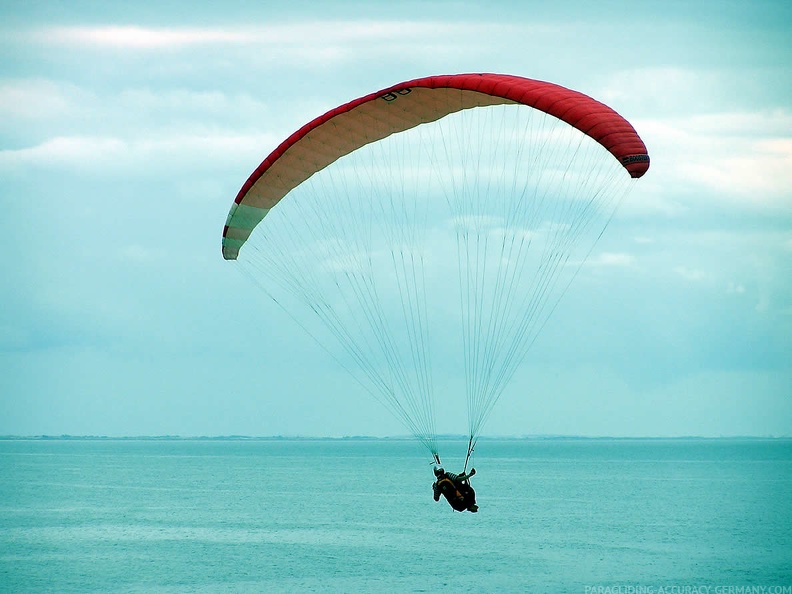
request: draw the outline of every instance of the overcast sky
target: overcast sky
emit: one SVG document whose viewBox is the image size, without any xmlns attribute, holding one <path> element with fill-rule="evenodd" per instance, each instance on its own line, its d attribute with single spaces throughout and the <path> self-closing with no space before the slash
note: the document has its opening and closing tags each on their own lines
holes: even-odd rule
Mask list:
<svg viewBox="0 0 792 594">
<path fill-rule="evenodd" d="M 500 72 L 547 80 L 578 90 L 607 103 L 632 122 L 649 149 L 653 166 L 635 188 L 500 401 L 483 433 L 490 435 L 556 434 L 638 436 L 792 435 L 792 28 L 790 2 L 445 2 L 185 2 L 127 3 L 0 0 L 0 345 L 0 435 L 397 435 L 406 431 L 220 255 L 220 238 L 228 209 L 245 179 L 280 141 L 311 119 L 346 101 L 414 77 L 463 72 Z M 452 415 L 438 423 L 439 430 L 462 433 L 467 426 Z"/>
</svg>

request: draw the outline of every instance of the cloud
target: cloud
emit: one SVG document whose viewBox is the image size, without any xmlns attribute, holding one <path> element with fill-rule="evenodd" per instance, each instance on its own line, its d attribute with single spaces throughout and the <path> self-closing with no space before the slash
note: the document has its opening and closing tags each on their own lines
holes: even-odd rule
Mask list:
<svg viewBox="0 0 792 594">
<path fill-rule="evenodd" d="M 123 140 L 115 138 L 79 137 L 57 137 L 32 147 L 15 150 L 0 150 L 0 166 L 17 166 L 30 163 L 73 166 L 83 164 L 93 167 L 102 162 L 106 162 L 118 159 L 121 153 L 128 147 Z"/>
<path fill-rule="evenodd" d="M 716 134 L 750 138 L 779 137 L 786 137 L 786 144 L 790 143 L 788 137 L 792 132 L 792 114 L 783 109 L 775 109 L 764 112 L 739 112 L 715 113 L 691 117 L 689 123 L 693 130 L 700 134 Z"/>
<path fill-rule="evenodd" d="M 792 203 L 792 116 L 783 99 L 776 99 L 775 105 L 753 111 L 735 108 L 735 103 L 723 99 L 733 97 L 734 81 L 720 72 L 680 67 L 662 67 L 627 70 L 614 73 L 595 95 L 608 104 L 623 108 L 634 126 L 645 142 L 652 158 L 652 166 L 641 183 L 641 200 L 629 206 L 631 210 L 648 212 L 653 210 L 670 217 L 680 216 L 688 210 L 671 197 L 683 192 L 705 200 L 724 200 L 739 207 L 788 208 Z"/>
<path fill-rule="evenodd" d="M 385 52 L 389 42 L 406 43 L 417 40 L 442 46 L 468 45 L 461 40 L 485 36 L 494 39 L 515 28 L 510 24 L 455 23 L 428 21 L 392 21 L 354 20 L 350 21 L 313 21 L 275 25 L 210 28 L 177 27 L 159 28 L 114 25 L 49 27 L 31 31 L 28 36 L 37 43 L 66 46 L 101 47 L 145 50 L 171 48 L 175 49 L 191 46 L 245 45 L 277 48 L 286 47 L 293 51 L 300 48 L 309 48 L 311 52 L 320 52 L 320 60 L 339 52 L 342 48 L 364 44 L 369 47 L 373 44 Z"/>
<path fill-rule="evenodd" d="M 690 268 L 685 266 L 679 266 L 674 268 L 674 272 L 683 278 L 687 280 L 695 282 L 703 280 L 709 276 L 704 271 L 697 269 Z"/>
<path fill-rule="evenodd" d="M 164 255 L 160 252 L 148 247 L 137 244 L 133 244 L 122 247 L 119 252 L 118 256 L 120 261 L 138 264 L 147 264 L 153 261 L 164 259 Z"/>
<path fill-rule="evenodd" d="M 61 135 L 66 131 L 79 130 L 82 136 L 101 129 L 105 134 L 109 130 L 137 133 L 144 129 L 161 130 L 167 128 L 216 130 L 222 126 L 247 127 L 265 119 L 271 112 L 268 103 L 245 92 L 227 93 L 218 90 L 198 91 L 182 88 L 166 88 L 156 91 L 146 88 L 125 88 L 119 91 L 96 91 L 59 81 L 44 79 L 0 80 L 0 131 L 7 133 L 16 131 L 30 138 L 32 129 L 39 129 L 50 137 Z"/>
<path fill-rule="evenodd" d="M 621 70 L 611 75 L 601 89 L 597 91 L 597 98 L 607 104 L 624 106 L 632 112 L 651 113 L 691 113 L 690 97 L 700 98 L 713 95 L 713 88 L 720 88 L 720 81 L 716 75 L 681 67 L 664 67 Z M 699 109 L 694 104 L 693 109 Z"/>
<path fill-rule="evenodd" d="M 258 86 L 271 75 L 283 80 L 299 73 L 316 75 L 323 84 L 339 85 L 344 77 L 356 82 L 372 76 L 383 85 L 397 81 L 390 78 L 378 78 L 402 64 L 417 75 L 428 74 L 421 65 L 445 62 L 449 71 L 465 71 L 465 65 L 503 63 L 500 50 L 504 45 L 543 48 L 541 40 L 549 38 L 548 27 L 540 25 L 527 27 L 510 23 L 466 22 L 449 22 L 445 19 L 427 20 L 337 20 L 269 21 L 265 24 L 232 24 L 207 27 L 153 27 L 113 25 L 50 27 L 8 33 L 21 44 L 41 46 L 47 51 L 73 51 L 83 53 L 93 62 L 116 61 L 121 55 L 126 64 L 134 64 L 146 70 L 130 69 L 130 74 L 155 76 L 164 70 L 182 75 L 187 70 L 217 71 L 216 78 L 229 77 Z M 350 67 L 327 83 L 327 68 Z M 186 67 L 176 67 L 166 60 L 187 57 Z M 157 56 L 157 63 L 147 62 L 154 52 Z M 316 87 L 315 93 L 328 92 Z"/>
<path fill-rule="evenodd" d="M 635 258 L 632 254 L 622 253 L 603 252 L 586 260 L 585 265 L 593 267 L 626 267 L 631 266 L 635 263 Z"/>
<path fill-rule="evenodd" d="M 87 100 L 90 94 L 83 91 L 74 85 L 58 83 L 45 79 L 25 79 L 14 81 L 0 81 L 0 119 L 5 121 L 3 128 L 9 127 L 10 123 L 19 118 L 26 119 L 65 117 L 74 114 L 76 107 Z"/>
<path fill-rule="evenodd" d="M 157 49 L 165 47 L 180 47 L 188 45 L 226 43 L 242 43 L 250 41 L 249 33 L 219 29 L 163 28 L 147 28 L 132 26 L 100 26 L 96 27 L 78 26 L 76 27 L 50 27 L 34 31 L 31 36 L 37 42 L 51 44 L 73 46 L 104 46 L 139 49 Z"/>
<path fill-rule="evenodd" d="M 745 113 L 726 113 L 646 121 L 637 124 L 652 156 L 652 167 L 642 186 L 649 196 L 663 205 L 662 196 L 669 194 L 668 188 L 674 188 L 673 193 L 685 192 L 702 200 L 716 201 L 733 205 L 754 207 L 789 208 L 792 203 L 792 114 L 782 109 L 767 112 Z"/>
<path fill-rule="evenodd" d="M 275 140 L 272 135 L 196 134 L 187 133 L 150 137 L 135 137 L 129 138 L 94 136 L 70 136 L 53 138 L 32 147 L 12 150 L 0 150 L 0 170 L 35 168 L 65 169 L 99 176 L 120 173 L 127 175 L 135 173 L 160 174 L 187 166 L 193 171 L 237 166 L 241 163 L 255 163 L 264 155 L 262 147 L 274 146 Z"/>
</svg>

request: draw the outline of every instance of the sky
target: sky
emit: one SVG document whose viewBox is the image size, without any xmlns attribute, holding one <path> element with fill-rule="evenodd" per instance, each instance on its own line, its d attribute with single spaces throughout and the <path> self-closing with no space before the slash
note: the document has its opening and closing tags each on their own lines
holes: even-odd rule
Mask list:
<svg viewBox="0 0 792 594">
<path fill-rule="evenodd" d="M 792 5 L 787 2 L 470 2 L 461 1 L 193 2 L 120 3 L 0 0 L 0 435 L 217 435 L 384 436 L 405 434 L 405 429 L 221 256 L 220 239 L 228 210 L 246 178 L 281 141 L 311 119 L 346 101 L 414 77 L 467 72 L 499 72 L 552 81 L 604 101 L 632 122 L 652 156 L 651 168 L 634 188 L 496 407 L 484 435 L 689 436 L 792 436 L 792 40 Z M 438 421 L 439 431 L 462 434 L 466 428 L 452 414 Z"/>
</svg>

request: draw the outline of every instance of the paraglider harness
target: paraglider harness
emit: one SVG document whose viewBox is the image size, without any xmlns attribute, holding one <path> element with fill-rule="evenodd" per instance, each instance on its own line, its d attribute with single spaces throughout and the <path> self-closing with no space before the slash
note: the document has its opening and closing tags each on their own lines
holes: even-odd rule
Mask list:
<svg viewBox="0 0 792 594">
<path fill-rule="evenodd" d="M 462 512 L 467 510 L 471 505 L 475 504 L 475 494 L 467 479 L 457 482 L 453 481 L 445 474 L 436 481 L 437 488 L 446 499 L 450 505 L 455 511 Z"/>
<path fill-rule="evenodd" d="M 467 510 L 476 504 L 475 497 L 475 492 L 469 482 L 469 476 L 463 480 L 453 481 L 444 470 L 442 475 L 437 477 L 435 484 L 436 488 L 436 500 L 439 500 L 438 491 L 443 495 L 450 505 L 455 511 L 462 512 Z M 468 445 L 468 449 L 462 474 L 466 473 L 471 454 L 473 453 L 476 441 L 472 435 L 471 436 Z M 438 468 L 442 469 L 440 459 L 437 452 L 433 452 L 433 463 L 436 464 L 436 476 Z"/>
</svg>

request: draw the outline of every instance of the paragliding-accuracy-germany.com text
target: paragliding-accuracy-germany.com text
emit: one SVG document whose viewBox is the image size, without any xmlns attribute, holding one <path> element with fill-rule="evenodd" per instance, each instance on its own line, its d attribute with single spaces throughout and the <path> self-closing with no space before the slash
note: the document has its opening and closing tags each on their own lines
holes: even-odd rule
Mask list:
<svg viewBox="0 0 792 594">
<path fill-rule="evenodd" d="M 773 585 L 767 586 L 751 585 L 629 585 L 598 586 L 585 586 L 584 590 L 585 594 L 792 594 L 792 585 Z"/>
</svg>

